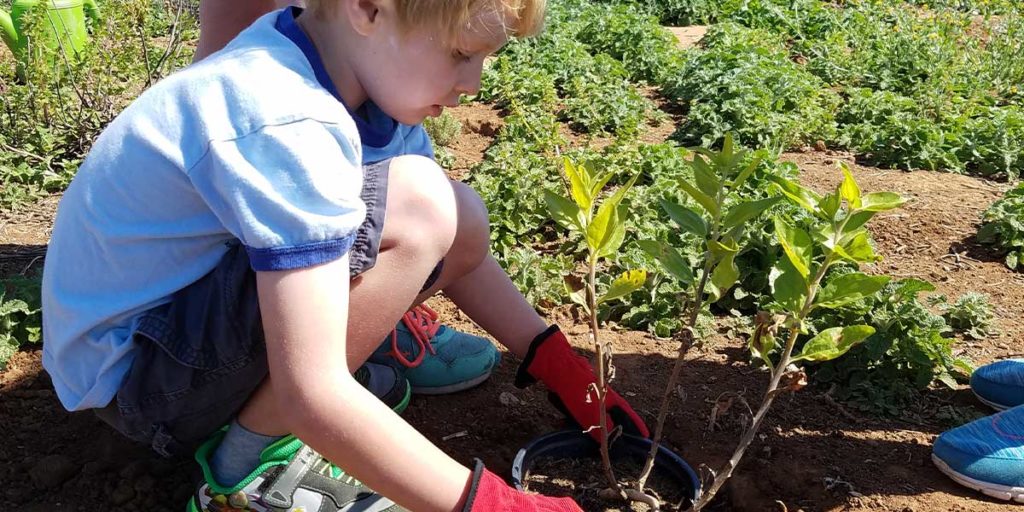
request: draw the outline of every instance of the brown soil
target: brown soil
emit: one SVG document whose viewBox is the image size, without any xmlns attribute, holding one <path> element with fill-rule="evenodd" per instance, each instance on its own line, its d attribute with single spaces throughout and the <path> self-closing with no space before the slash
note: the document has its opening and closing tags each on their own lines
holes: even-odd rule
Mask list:
<svg viewBox="0 0 1024 512">
<path fill-rule="evenodd" d="M 633 502 L 626 504 L 601 497 L 599 493 L 609 487 L 599 458 L 585 459 L 568 459 L 542 458 L 535 461 L 533 470 L 528 473 L 526 479 L 526 489 L 530 492 L 555 497 L 571 497 L 587 512 L 609 512 L 622 509 L 633 512 L 647 512 L 652 509 L 647 503 Z M 663 510 L 670 510 L 672 506 L 682 503 L 686 506 L 690 504 L 689 500 L 684 501 L 682 490 L 675 481 L 655 471 L 645 485 L 646 492 L 659 501 Z M 632 485 L 643 468 L 643 459 L 612 460 L 612 465 L 617 478 L 626 486 Z"/>
<path fill-rule="evenodd" d="M 712 511 L 844 511 L 848 510 L 1006 512 L 1020 509 L 958 486 L 935 469 L 930 460 L 930 444 L 947 427 L 936 418 L 911 414 L 899 419 L 869 417 L 848 411 L 825 395 L 809 390 L 778 400 L 757 439 Z M 61 408 L 41 367 L 39 349 L 18 353 L 0 379 L 0 498 L 8 509 L 21 511 L 124 510 L 180 510 L 189 494 L 195 464 L 188 459 L 159 460 L 146 449 L 119 437 L 89 412 L 67 413 Z M 803 182 L 818 189 L 832 188 L 838 179 L 835 161 L 850 161 L 864 190 L 895 190 L 914 199 L 905 208 L 877 219 L 869 226 L 885 259 L 872 270 L 899 276 L 919 276 L 936 282 L 940 291 L 953 298 L 970 289 L 992 294 L 1001 334 L 957 346 L 978 364 L 1023 353 L 1024 280 L 973 240 L 979 212 L 997 198 L 1003 186 L 972 178 L 941 173 L 888 171 L 855 165 L 850 155 L 822 152 L 785 154 L 804 169 Z M 538 435 L 564 427 L 562 417 L 550 406 L 540 385 L 522 391 L 511 385 L 517 362 L 509 356 L 492 378 L 480 387 L 455 395 L 415 398 L 403 417 L 446 452 L 467 465 L 478 456 L 493 470 L 506 476 L 518 448 Z M 703 463 L 716 469 L 728 458 L 766 384 L 767 374 L 748 365 L 742 338 L 724 320 L 703 351 L 690 356 L 667 423 L 666 443 L 699 469 Z M 628 398 L 643 417 L 653 419 L 663 384 L 673 361 L 676 343 L 643 333 L 608 329 L 603 334 L 616 349 L 616 389 Z M 51 197 L 31 207 L 0 216 L 0 270 L 7 276 L 34 263 L 47 239 L 56 199 Z M 463 178 L 500 122 L 489 107 L 461 107 L 453 111 L 465 123 L 467 134 L 455 147 Z M 586 326 L 575 321 L 566 307 L 559 307 L 548 316 L 561 325 L 575 346 L 588 355 Z M 965 388 L 955 392 L 936 390 L 927 393 L 927 399 L 985 412 Z M 442 297 L 430 301 L 453 327 L 480 334 L 480 330 Z M 717 403 L 719 414 L 709 420 Z"/>
<path fill-rule="evenodd" d="M 676 27 L 666 27 L 667 30 L 675 36 L 678 41 L 678 46 L 683 49 L 690 48 L 696 46 L 709 30 L 709 26 L 704 26 L 694 25 L 696 26 Z"/>
</svg>

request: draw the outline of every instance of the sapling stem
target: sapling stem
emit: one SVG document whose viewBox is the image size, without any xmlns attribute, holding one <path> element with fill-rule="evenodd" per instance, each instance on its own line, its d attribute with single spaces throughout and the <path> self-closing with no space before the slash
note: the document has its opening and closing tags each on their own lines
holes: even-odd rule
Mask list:
<svg viewBox="0 0 1024 512">
<path fill-rule="evenodd" d="M 686 326 L 683 330 L 681 339 L 672 372 L 664 390 L 661 402 L 650 449 L 643 469 L 636 482 L 635 489 L 642 492 L 653 469 L 663 433 L 672 392 L 677 386 L 685 360 L 685 356 L 692 346 L 694 338 L 693 328 L 703 305 L 703 295 L 711 269 L 711 261 L 710 250 L 705 255 L 705 263 Z"/>
<path fill-rule="evenodd" d="M 735 451 L 723 468 L 716 473 L 709 489 L 702 493 L 698 502 L 690 509 L 695 512 L 699 511 L 709 504 L 736 468 L 763 422 L 776 396 L 779 384 L 792 360 L 792 353 L 800 333 L 800 327 L 812 309 L 821 281 L 836 257 L 835 252 L 830 252 L 825 258 L 807 289 L 807 294 L 801 309 L 795 314 L 781 358 L 773 370 L 772 376 L 761 405 L 752 420 L 751 426 L 745 431 Z M 840 236 L 845 230 L 849 217 L 842 221 L 835 231 L 833 242 L 837 245 Z"/>
<path fill-rule="evenodd" d="M 588 307 L 590 315 L 590 327 L 596 354 L 598 380 L 596 392 L 599 404 L 600 450 L 603 468 L 610 487 L 621 497 L 626 498 L 614 473 L 610 458 L 609 445 L 609 434 L 607 422 L 606 405 L 608 362 L 603 345 L 600 341 L 597 320 L 596 289 L 596 258 L 592 255 L 589 259 L 587 290 Z M 591 393 L 588 388 L 587 393 Z"/>
</svg>

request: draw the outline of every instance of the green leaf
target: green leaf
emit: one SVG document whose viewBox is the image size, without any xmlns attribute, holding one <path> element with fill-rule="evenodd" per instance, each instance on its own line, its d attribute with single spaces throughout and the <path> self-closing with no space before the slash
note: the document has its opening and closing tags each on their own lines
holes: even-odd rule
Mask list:
<svg viewBox="0 0 1024 512">
<path fill-rule="evenodd" d="M 725 216 L 722 222 L 724 229 L 728 230 L 732 228 L 740 225 L 758 216 L 781 199 L 777 197 L 772 197 L 759 200 L 742 202 L 737 204 L 731 208 Z"/>
<path fill-rule="evenodd" d="M 788 258 L 798 272 L 805 278 L 809 277 L 813 246 L 812 241 L 809 235 L 801 229 L 789 225 L 779 217 L 774 217 L 776 237 L 782 246 Z"/>
<path fill-rule="evenodd" d="M 684 179 L 680 179 L 679 182 L 680 186 L 692 197 L 712 216 L 717 216 L 719 212 L 719 207 L 716 201 L 696 188 L 690 183 Z"/>
<path fill-rule="evenodd" d="M 842 202 L 840 195 L 837 193 L 826 194 L 819 203 L 820 212 L 824 218 L 830 221 L 835 218 L 841 206 Z"/>
<path fill-rule="evenodd" d="M 840 194 L 854 210 L 862 207 L 861 191 L 853 176 L 848 166 L 845 162 L 840 164 L 842 171 L 844 175 L 844 179 L 840 186 Z"/>
<path fill-rule="evenodd" d="M 906 278 L 898 281 L 895 288 L 894 293 L 906 299 L 916 298 L 917 295 L 922 292 L 931 292 L 936 290 L 936 288 L 932 283 L 922 280 L 914 278 Z"/>
<path fill-rule="evenodd" d="M 588 226 L 586 234 L 588 246 L 599 258 L 616 253 L 624 238 L 625 230 L 624 222 L 625 210 L 619 208 L 621 202 L 625 195 L 631 188 L 640 175 L 634 175 L 626 184 L 621 187 L 610 197 L 604 200 Z"/>
<path fill-rule="evenodd" d="M 626 216 L 626 208 L 620 205 L 616 212 L 614 219 L 613 228 L 609 237 L 604 240 L 601 246 L 598 247 L 597 258 L 603 258 L 613 256 L 621 246 L 625 238 L 626 224 L 624 220 Z"/>
<path fill-rule="evenodd" d="M 1012 251 L 1008 253 L 1005 259 L 1005 264 L 1009 269 L 1015 270 L 1020 262 L 1021 252 Z"/>
<path fill-rule="evenodd" d="M 728 253 L 717 265 L 712 273 L 709 284 L 709 302 L 714 303 L 723 297 L 726 293 L 735 283 L 739 277 L 739 271 L 735 263 L 735 253 Z"/>
<path fill-rule="evenodd" d="M 575 291 L 570 291 L 569 296 L 571 301 L 576 304 L 580 306 L 589 314 L 589 306 L 586 300 L 586 291 L 583 289 Z"/>
<path fill-rule="evenodd" d="M 595 178 L 590 185 L 590 195 L 591 199 L 597 198 L 609 180 L 613 177 L 613 173 L 607 172 Z"/>
<path fill-rule="evenodd" d="M 738 243 L 733 239 L 725 237 L 719 240 L 708 240 L 708 249 L 710 253 L 712 263 L 716 263 L 731 255 L 735 255 L 739 250 Z"/>
<path fill-rule="evenodd" d="M 863 227 L 877 212 L 861 210 L 850 214 L 844 228 L 846 232 L 852 232 Z"/>
<path fill-rule="evenodd" d="M 694 172 L 694 180 L 698 188 L 706 195 L 711 198 L 718 198 L 721 185 L 708 163 L 701 155 L 695 155 L 691 165 Z"/>
<path fill-rule="evenodd" d="M 900 206 L 905 203 L 905 199 L 898 194 L 891 192 L 874 192 L 863 195 L 861 210 L 878 212 L 891 210 Z"/>
<path fill-rule="evenodd" d="M 622 274 L 612 282 L 608 290 L 598 301 L 599 304 L 625 296 L 642 287 L 646 281 L 647 275 L 645 270 L 628 270 Z"/>
<path fill-rule="evenodd" d="M 754 157 L 751 161 L 739 174 L 732 182 L 730 185 L 730 189 L 734 191 L 739 189 L 753 173 L 761 163 L 762 161 L 761 157 Z"/>
<path fill-rule="evenodd" d="M 777 187 L 781 193 L 782 193 L 795 203 L 811 213 L 818 214 L 818 204 L 821 199 L 820 195 L 810 190 L 782 177 L 772 175 L 768 177 Z"/>
<path fill-rule="evenodd" d="M 835 252 L 845 259 L 859 263 L 869 263 L 881 260 L 881 257 L 875 254 L 874 250 L 870 243 L 868 234 L 866 230 L 862 230 L 854 235 L 851 240 L 841 245 L 834 248 Z"/>
<path fill-rule="evenodd" d="M 804 345 L 801 353 L 793 358 L 794 362 L 802 360 L 817 362 L 828 361 L 839 357 L 847 352 L 854 346 L 873 334 L 876 330 L 867 324 L 843 327 L 834 327 L 822 331 Z"/>
<path fill-rule="evenodd" d="M 839 276 L 830 280 L 817 296 L 815 302 L 816 307 L 835 308 L 845 305 L 875 294 L 885 286 L 891 279 L 887 276 L 871 276 L 861 273 L 852 273 Z"/>
<path fill-rule="evenodd" d="M 575 204 L 564 197 L 548 190 L 544 190 L 544 199 L 551 217 L 560 225 L 567 229 L 572 230 L 584 231 L 581 221 L 580 208 Z"/>
<path fill-rule="evenodd" d="M 788 259 L 780 259 L 776 267 L 770 271 L 769 279 L 772 289 L 773 299 L 790 312 L 800 312 L 806 299 L 808 286 L 806 278 L 796 270 Z"/>
<path fill-rule="evenodd" d="M 590 193 L 589 180 L 589 172 L 582 166 L 577 166 L 567 157 L 563 158 L 564 166 L 564 171 L 570 183 L 570 193 L 577 206 L 588 216 L 593 205 L 593 197 Z"/>
<path fill-rule="evenodd" d="M 665 243 L 656 241 L 645 240 L 641 240 L 636 242 L 642 250 L 656 259 L 666 271 L 687 286 L 692 285 L 694 278 L 689 262 L 681 256 L 677 250 Z"/>
<path fill-rule="evenodd" d="M 708 230 L 707 225 L 702 216 L 690 209 L 680 205 L 662 199 L 660 202 L 662 208 L 675 223 L 684 230 L 697 236 L 703 239 L 707 237 Z"/>
<path fill-rule="evenodd" d="M 959 386 L 955 378 L 947 372 L 943 371 L 935 377 L 938 381 L 945 385 L 948 389 L 953 390 L 957 390 Z"/>
</svg>

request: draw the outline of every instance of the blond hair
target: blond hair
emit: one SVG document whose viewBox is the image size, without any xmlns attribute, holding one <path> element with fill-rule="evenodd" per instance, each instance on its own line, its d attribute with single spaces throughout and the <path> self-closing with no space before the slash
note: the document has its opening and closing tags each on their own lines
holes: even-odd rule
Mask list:
<svg viewBox="0 0 1024 512">
<path fill-rule="evenodd" d="M 447 41 L 455 41 L 473 23 L 474 19 L 492 9 L 503 15 L 498 17 L 504 21 L 503 29 L 509 36 L 522 37 L 534 35 L 542 29 L 546 0 L 393 0 L 400 24 L 407 29 L 426 27 L 435 27 L 441 29 L 441 33 Z M 335 0 L 305 0 L 308 9 L 318 16 L 331 14 L 335 7 Z"/>
</svg>

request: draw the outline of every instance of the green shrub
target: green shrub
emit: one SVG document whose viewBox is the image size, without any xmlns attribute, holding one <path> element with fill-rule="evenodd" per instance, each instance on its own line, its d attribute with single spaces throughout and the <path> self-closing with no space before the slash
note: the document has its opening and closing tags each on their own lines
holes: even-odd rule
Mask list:
<svg viewBox="0 0 1024 512">
<path fill-rule="evenodd" d="M 622 62 L 632 81 L 654 83 L 659 83 L 664 74 L 676 66 L 675 62 L 679 53 L 675 48 L 676 39 L 660 25 L 657 19 L 643 13 L 633 5 L 622 5 L 608 6 L 597 4 L 581 12 L 578 19 L 585 20 L 576 34 L 576 38 L 590 49 L 591 53 L 602 53 Z"/>
<path fill-rule="evenodd" d="M 914 279 L 907 279 L 888 284 L 884 289 L 873 296 L 816 318 L 812 322 L 812 326 L 829 326 L 837 315 L 844 321 L 863 322 L 874 327 L 876 332 L 842 359 L 824 364 L 815 369 L 814 380 L 826 386 L 834 386 L 833 392 L 836 397 L 867 411 L 898 416 L 920 395 L 915 391 L 925 389 L 937 380 L 954 390 L 957 386 L 956 377 L 968 377 L 972 370 L 968 361 L 952 356 L 952 346 L 956 339 L 945 336 L 950 328 L 942 317 L 932 313 L 917 299 L 920 292 L 935 291 L 930 283 Z"/>
<path fill-rule="evenodd" d="M 41 305 L 40 292 L 41 276 L 28 277 L 16 276 L 0 280 L 0 371 L 4 370 L 10 357 L 23 345 L 31 343 L 39 343 L 41 339 Z"/>
<path fill-rule="evenodd" d="M 16 79 L 13 58 L 0 61 L 0 138 L 0 181 L 5 185 L 0 190 L 0 207 L 10 207 L 30 200 L 43 193 L 60 190 L 69 183 L 96 136 L 142 88 L 189 60 L 189 52 L 183 51 L 182 42 L 196 39 L 195 20 L 183 13 L 174 25 L 175 15 L 167 10 L 168 3 L 145 0 L 126 0 L 106 13 L 91 34 L 91 42 L 78 54 L 66 58 L 57 50 L 44 49 L 28 62 L 24 82 Z M 31 34 L 50 29 L 45 23 L 44 4 L 26 17 L 27 33 Z"/>
<path fill-rule="evenodd" d="M 565 107 L 560 115 L 575 128 L 594 134 L 612 134 L 622 137 L 635 136 L 644 122 L 656 109 L 651 101 L 639 94 L 635 86 L 629 82 L 621 63 L 601 53 L 593 59 L 592 69 L 585 73 L 571 77 L 565 85 L 564 103 Z"/>
<path fill-rule="evenodd" d="M 449 147 L 462 132 L 462 123 L 447 111 L 444 111 L 439 117 L 428 117 L 423 122 L 423 126 L 431 140 L 435 145 L 443 147 Z"/>
<path fill-rule="evenodd" d="M 509 140 L 494 144 L 485 153 L 484 161 L 475 168 L 471 174 L 468 183 L 480 196 L 489 211 L 490 219 L 492 250 L 501 258 L 517 247 L 531 247 L 542 240 L 542 227 L 548 219 L 547 210 L 543 200 L 543 190 L 560 185 L 556 162 L 551 158 L 537 152 L 534 146 L 521 141 Z"/>
<path fill-rule="evenodd" d="M 1003 198 L 993 203 L 982 215 L 983 224 L 977 235 L 977 240 L 984 244 L 994 245 L 1000 252 L 1005 254 L 1005 263 L 1011 269 L 1015 270 L 1024 267 L 1024 182 L 1006 192 Z"/>
<path fill-rule="evenodd" d="M 750 146 L 787 148 L 820 140 L 831 141 L 836 135 L 835 114 L 840 98 L 820 80 L 790 59 L 783 41 L 777 36 L 766 31 L 749 29 L 732 24 L 724 24 L 715 27 L 704 39 L 705 48 L 691 52 L 676 76 L 666 79 L 665 92 L 689 107 L 686 120 L 675 136 L 685 144 L 714 145 L 729 131 L 737 132 L 740 142 Z"/>
<path fill-rule="evenodd" d="M 948 304 L 944 307 L 943 316 L 952 329 L 973 339 L 983 339 L 992 333 L 992 324 L 994 317 L 988 295 L 972 292 L 960 296 L 954 304 Z"/>
</svg>

